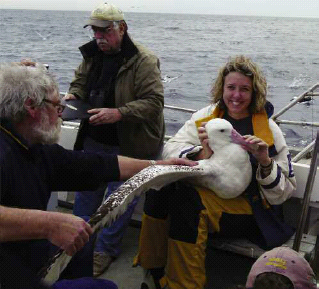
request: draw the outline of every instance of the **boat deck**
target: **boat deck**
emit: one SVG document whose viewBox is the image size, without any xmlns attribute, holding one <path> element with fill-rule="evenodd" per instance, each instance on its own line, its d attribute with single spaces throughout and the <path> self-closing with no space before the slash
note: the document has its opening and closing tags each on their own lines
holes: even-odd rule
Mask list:
<svg viewBox="0 0 319 289">
<path fill-rule="evenodd" d="M 250 258 L 236 254 L 208 247 L 207 249 L 206 268 L 207 282 L 206 289 L 229 289 L 235 285 L 244 285 L 249 271 L 255 259 Z M 142 267 L 132 267 L 132 262 L 138 248 L 138 240 L 140 229 L 129 225 L 124 237 L 122 247 L 122 254 L 113 262 L 109 268 L 100 278 L 108 279 L 113 281 L 117 284 L 119 289 L 139 289 L 142 282 Z"/>
<path fill-rule="evenodd" d="M 215 249 L 210 246 L 207 249 L 206 266 L 207 284 L 205 288 L 208 289 L 229 289 L 235 285 L 244 285 L 249 271 L 255 260 L 256 259 L 221 250 Z M 119 289 L 139 289 L 143 279 L 142 267 L 132 267 L 132 261 L 138 249 L 138 242 L 140 229 L 136 221 L 133 221 L 126 231 L 122 243 L 122 254 L 114 261 L 106 272 L 102 274 L 99 278 L 107 279 L 111 280 L 117 284 Z M 59 207 L 58 211 L 68 212 L 72 211 Z"/>
</svg>

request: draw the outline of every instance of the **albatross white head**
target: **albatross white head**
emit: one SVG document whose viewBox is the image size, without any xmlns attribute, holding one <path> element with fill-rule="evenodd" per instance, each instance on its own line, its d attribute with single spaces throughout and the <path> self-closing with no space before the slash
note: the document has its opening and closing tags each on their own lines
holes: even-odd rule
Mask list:
<svg viewBox="0 0 319 289">
<path fill-rule="evenodd" d="M 205 126 L 206 131 L 208 135 L 209 143 L 210 148 L 213 150 L 223 147 L 233 141 L 231 137 L 234 133 L 233 131 L 235 131 L 232 126 L 231 123 L 224 119 L 219 118 L 215 118 L 207 122 Z"/>
</svg>

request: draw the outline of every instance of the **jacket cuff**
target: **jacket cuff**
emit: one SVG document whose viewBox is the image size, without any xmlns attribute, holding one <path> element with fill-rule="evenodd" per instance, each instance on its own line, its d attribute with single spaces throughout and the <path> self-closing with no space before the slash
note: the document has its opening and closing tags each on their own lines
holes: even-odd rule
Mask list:
<svg viewBox="0 0 319 289">
<path fill-rule="evenodd" d="M 262 179 L 261 172 L 261 167 L 259 164 L 256 174 L 256 178 L 258 182 L 262 187 L 264 189 L 272 189 L 277 186 L 280 180 L 282 171 L 281 172 L 281 168 L 277 165 L 275 161 L 273 161 L 273 167 L 270 173 L 267 177 L 263 178 Z"/>
<path fill-rule="evenodd" d="M 202 149 L 202 146 L 191 146 L 193 147 L 186 148 L 182 151 L 180 152 L 179 156 L 180 158 L 184 158 L 193 159 L 195 155 L 196 156 Z"/>
<path fill-rule="evenodd" d="M 121 114 L 123 118 L 124 119 L 127 114 L 129 111 L 130 110 L 126 107 L 120 107 L 118 108 L 117 108 Z"/>
</svg>

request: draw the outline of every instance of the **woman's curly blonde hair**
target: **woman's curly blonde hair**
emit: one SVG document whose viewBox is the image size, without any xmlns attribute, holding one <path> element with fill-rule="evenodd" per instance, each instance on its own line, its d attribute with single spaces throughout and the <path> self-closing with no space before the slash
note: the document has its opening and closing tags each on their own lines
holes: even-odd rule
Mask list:
<svg viewBox="0 0 319 289">
<path fill-rule="evenodd" d="M 256 113 L 261 111 L 264 107 L 266 103 L 267 87 L 267 83 L 265 78 L 259 66 L 255 63 L 249 58 L 243 55 L 238 55 L 240 56 L 231 57 L 227 63 L 222 67 L 220 69 L 216 80 L 212 88 L 211 92 L 212 98 L 212 102 L 216 104 L 221 109 L 225 110 L 227 108 L 223 100 L 223 90 L 225 78 L 230 72 L 238 72 L 244 75 L 249 77 L 252 81 L 253 88 L 252 99 L 249 108 L 250 113 Z"/>
</svg>

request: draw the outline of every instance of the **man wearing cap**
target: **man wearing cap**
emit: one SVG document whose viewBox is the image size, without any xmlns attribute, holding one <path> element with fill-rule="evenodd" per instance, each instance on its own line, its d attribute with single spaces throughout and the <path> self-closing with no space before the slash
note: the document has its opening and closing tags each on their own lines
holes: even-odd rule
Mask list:
<svg viewBox="0 0 319 289">
<path fill-rule="evenodd" d="M 82 62 L 75 72 L 75 76 L 70 85 L 69 92 L 63 99 L 82 99 L 94 108 L 87 111 L 92 116 L 82 120 L 74 147 L 75 150 L 96 151 L 103 151 L 137 158 L 150 159 L 156 159 L 160 154 L 162 148 L 165 128 L 163 113 L 164 98 L 158 59 L 153 53 L 131 39 L 127 32 L 127 27 L 122 11 L 110 3 L 103 3 L 94 9 L 88 22 L 84 27 L 90 26 L 95 39 L 85 44 L 79 48 L 83 57 Z M 103 230 L 97 240 L 94 256 L 95 261 L 94 276 L 101 274 L 120 253 L 120 243 L 125 229 L 128 224 L 137 201 L 135 199 L 125 213 L 109 228 Z M 74 214 L 80 216 L 92 215 L 103 200 L 105 188 L 103 188 L 93 194 L 87 194 L 83 192 L 77 192 L 74 207 Z M 114 190 L 118 184 L 108 183 L 108 194 Z"/>
<path fill-rule="evenodd" d="M 259 257 L 253 265 L 248 275 L 246 286 L 247 289 L 265 289 L 269 288 L 276 289 L 313 289 L 317 288 L 315 274 L 307 261 L 298 253 L 288 247 L 278 247 L 264 253 L 264 254 Z"/>
</svg>

